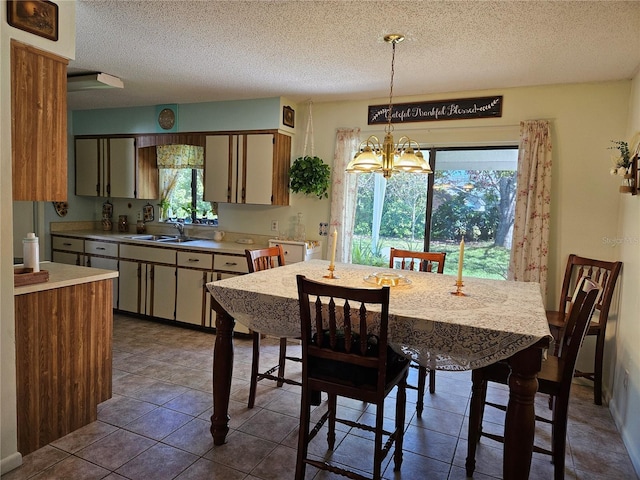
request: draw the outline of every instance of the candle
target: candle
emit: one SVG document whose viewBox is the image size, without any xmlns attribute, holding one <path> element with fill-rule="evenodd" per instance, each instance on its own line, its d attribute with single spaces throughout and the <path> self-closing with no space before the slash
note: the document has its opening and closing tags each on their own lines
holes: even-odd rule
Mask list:
<svg viewBox="0 0 640 480">
<path fill-rule="evenodd" d="M 457 279 L 458 283 L 461 283 L 462 281 L 463 259 L 464 261 L 464 238 L 463 238 L 460 243 L 459 253 L 458 272 Z"/>
<path fill-rule="evenodd" d="M 333 236 L 333 240 L 331 256 L 330 265 L 332 267 L 334 267 L 336 250 L 337 244 L 337 230 L 335 227 L 332 236 Z"/>
</svg>

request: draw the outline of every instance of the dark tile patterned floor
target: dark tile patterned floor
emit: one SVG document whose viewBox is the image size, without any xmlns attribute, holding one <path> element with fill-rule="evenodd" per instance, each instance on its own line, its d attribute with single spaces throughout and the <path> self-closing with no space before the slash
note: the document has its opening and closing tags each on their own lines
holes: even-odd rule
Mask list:
<svg viewBox="0 0 640 480">
<path fill-rule="evenodd" d="M 217 480 L 291 480 L 294 472 L 299 408 L 299 387 L 286 385 L 277 389 L 272 382 L 260 382 L 254 410 L 246 409 L 251 356 L 251 341 L 237 338 L 230 410 L 231 426 L 227 444 L 214 448 L 209 430 L 212 407 L 212 358 L 214 335 L 117 315 L 114 320 L 113 398 L 99 405 L 98 420 L 24 457 L 21 467 L 2 476 L 2 480 L 44 479 Z M 438 372 L 436 394 L 426 394 L 423 418 L 415 415 L 415 391 L 408 390 L 407 419 L 402 470 L 394 473 L 387 457 L 384 479 L 464 479 L 470 386 L 470 372 Z M 592 388 L 575 384 L 572 392 L 565 478 L 570 479 L 638 479 L 607 408 L 592 405 Z M 352 432 L 342 426 L 332 458 L 369 472 L 372 447 L 371 435 Z M 501 476 L 502 450 L 499 444 L 483 438 L 478 449 L 475 479 L 495 479 Z M 341 416 L 372 421 L 372 407 L 344 399 L 341 403 Z M 531 479 L 551 479 L 553 470 L 548 458 L 534 453 Z M 263 341 L 261 360 L 267 366 L 277 363 L 278 341 L 268 338 Z M 309 451 L 320 456 L 327 455 L 325 438 L 321 433 L 313 441 Z M 501 428 L 503 417 L 487 409 L 485 429 Z M 325 479 L 344 478 L 307 468 L 307 478 Z M 490 397 L 506 399 L 506 389 L 498 387 L 489 389 Z M 537 442 L 542 444 L 549 439 L 549 430 L 538 429 Z M 287 365 L 289 376 L 299 375 L 299 365 Z M 545 397 L 537 401 L 537 411 L 544 412 L 547 403 Z M 388 411 L 392 423 L 394 401 L 390 401 Z M 289 349 L 300 349 L 293 342 Z"/>
</svg>

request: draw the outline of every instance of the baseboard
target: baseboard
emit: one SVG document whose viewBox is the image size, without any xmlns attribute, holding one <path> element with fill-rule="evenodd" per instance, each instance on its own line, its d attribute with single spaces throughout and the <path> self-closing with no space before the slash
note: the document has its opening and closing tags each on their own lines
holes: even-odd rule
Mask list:
<svg viewBox="0 0 640 480">
<path fill-rule="evenodd" d="M 640 450 L 638 450 L 637 442 L 637 438 L 632 438 L 631 432 L 627 429 L 623 428 L 624 424 L 622 418 L 615 402 L 609 402 L 609 409 L 620 434 L 625 447 L 638 477 L 640 477 Z"/>
<path fill-rule="evenodd" d="M 3 475 L 16 468 L 22 465 L 22 456 L 19 452 L 15 452 L 15 453 L 1 459 L 0 462 L 0 474 Z"/>
</svg>

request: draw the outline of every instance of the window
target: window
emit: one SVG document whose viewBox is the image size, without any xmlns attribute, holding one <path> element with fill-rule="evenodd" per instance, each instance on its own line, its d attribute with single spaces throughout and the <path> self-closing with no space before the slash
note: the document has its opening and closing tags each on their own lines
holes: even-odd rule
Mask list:
<svg viewBox="0 0 640 480">
<path fill-rule="evenodd" d="M 157 159 L 160 175 L 160 218 L 164 221 L 209 224 L 217 224 L 217 213 L 215 203 L 203 201 L 203 177 L 204 151 L 203 147 L 184 145 L 157 146 Z"/>
<path fill-rule="evenodd" d="M 379 174 L 359 174 L 352 255 L 352 262 L 357 263 L 387 266 L 390 247 L 430 251 L 446 251 L 445 273 L 455 274 L 457 269 L 458 245 L 461 238 L 466 238 L 464 275 L 491 278 L 506 278 L 510 252 L 515 205 L 517 157 L 517 147 L 484 147 L 470 148 L 430 149 L 429 161 L 434 171 L 433 175 L 401 173 L 395 174 L 387 181 Z"/>
</svg>

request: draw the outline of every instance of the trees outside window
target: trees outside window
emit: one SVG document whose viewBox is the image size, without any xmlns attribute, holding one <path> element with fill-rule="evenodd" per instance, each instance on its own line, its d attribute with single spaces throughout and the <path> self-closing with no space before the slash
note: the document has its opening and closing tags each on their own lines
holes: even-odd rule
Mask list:
<svg viewBox="0 0 640 480">
<path fill-rule="evenodd" d="M 506 278 L 515 208 L 517 147 L 431 149 L 428 156 L 434 175 L 396 173 L 384 184 L 372 174 L 359 174 L 356 215 L 352 256 L 354 263 L 388 266 L 388 252 L 390 247 L 430 251 L 448 251 L 444 272 L 454 274 L 457 269 L 458 243 L 464 237 L 467 247 L 465 254 L 465 275 L 495 278 Z"/>
</svg>

